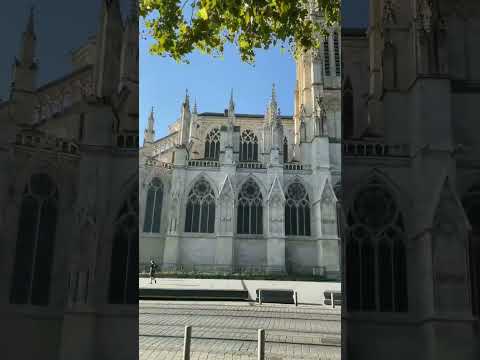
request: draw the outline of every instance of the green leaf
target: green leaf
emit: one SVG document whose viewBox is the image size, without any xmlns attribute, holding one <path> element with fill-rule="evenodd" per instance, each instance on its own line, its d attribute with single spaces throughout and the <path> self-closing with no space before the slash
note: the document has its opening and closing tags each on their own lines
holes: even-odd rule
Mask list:
<svg viewBox="0 0 480 360">
<path fill-rule="evenodd" d="M 199 17 L 204 20 L 208 20 L 208 13 L 206 8 L 201 8 L 198 13 Z"/>
</svg>

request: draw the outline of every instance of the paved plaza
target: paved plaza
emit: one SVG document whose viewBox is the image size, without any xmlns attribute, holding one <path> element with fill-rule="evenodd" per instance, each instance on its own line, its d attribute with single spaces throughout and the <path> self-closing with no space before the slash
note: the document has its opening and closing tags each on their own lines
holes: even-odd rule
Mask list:
<svg viewBox="0 0 480 360">
<path fill-rule="evenodd" d="M 326 359 L 340 359 L 340 335 L 341 331 L 340 308 L 331 309 L 327 306 L 311 305 L 301 305 L 265 304 L 261 305 L 251 302 L 140 301 L 139 347 L 141 360 L 165 360 L 182 359 L 184 326 L 192 325 L 192 360 L 207 360 L 218 359 L 245 360 L 256 359 L 257 345 L 257 330 L 261 328 L 265 329 L 266 341 L 266 360 Z"/>
</svg>

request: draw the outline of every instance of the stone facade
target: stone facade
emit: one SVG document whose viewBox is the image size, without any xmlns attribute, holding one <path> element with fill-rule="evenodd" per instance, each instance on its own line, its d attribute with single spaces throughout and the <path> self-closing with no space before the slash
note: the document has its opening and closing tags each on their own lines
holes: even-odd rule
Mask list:
<svg viewBox="0 0 480 360">
<path fill-rule="evenodd" d="M 334 278 L 339 276 L 339 241 L 337 227 L 337 201 L 334 189 L 338 189 L 341 177 L 341 122 L 340 99 L 341 73 L 339 29 L 332 29 L 319 50 L 306 53 L 297 60 L 297 87 L 295 93 L 295 112 L 293 116 L 280 115 L 274 88 L 265 115 L 236 114 L 233 93 L 224 113 L 198 112 L 196 103 L 191 107 L 188 92 L 183 100 L 179 119 L 171 125 L 169 134 L 161 139 L 155 140 L 153 108 L 148 121 L 144 144 L 140 151 L 140 264 L 147 264 L 152 257 L 165 269 L 195 269 L 207 271 L 238 271 L 324 273 Z M 213 232 L 193 231 L 189 228 L 192 214 L 188 209 L 189 195 L 197 182 L 204 180 L 212 187 L 216 212 Z M 258 185 L 257 204 L 261 209 L 260 230 L 245 233 L 241 227 L 244 208 L 240 209 L 242 190 L 249 181 Z M 288 199 L 294 188 L 302 188 L 308 199 L 308 230 L 292 229 L 296 220 L 286 208 L 294 202 Z M 160 182 L 162 198 L 154 205 L 147 198 L 153 182 Z"/>
<path fill-rule="evenodd" d="M 473 35 L 480 26 L 480 5 L 474 1 L 414 1 L 372 0 L 370 4 L 370 25 L 367 31 L 344 29 L 343 127 L 348 135 L 343 144 L 342 170 L 343 244 L 343 284 L 345 291 L 342 332 L 344 357 L 358 359 L 475 359 L 479 357 L 478 309 L 479 271 L 479 199 L 477 190 L 480 183 L 479 161 L 480 157 L 477 109 L 480 98 L 480 73 L 475 65 L 480 57 L 477 35 Z"/>
<path fill-rule="evenodd" d="M 36 80 L 39 67 L 35 55 L 37 37 L 33 11 L 23 36 L 19 57 L 14 60 L 10 98 L 0 104 L 0 168 L 0 230 L 0 309 L 2 322 L 9 332 L 0 340 L 4 359 L 26 359 L 37 358 L 60 359 L 131 359 L 139 356 L 135 341 L 138 337 L 137 278 L 136 221 L 129 226 L 125 219 L 138 214 L 138 17 L 134 0 L 131 13 L 123 20 L 118 1 L 102 1 L 99 32 L 71 55 L 73 72 L 38 88 Z M 118 251 L 118 244 L 125 242 L 131 250 Z M 128 239 L 118 237 L 119 231 L 129 231 Z"/>
</svg>

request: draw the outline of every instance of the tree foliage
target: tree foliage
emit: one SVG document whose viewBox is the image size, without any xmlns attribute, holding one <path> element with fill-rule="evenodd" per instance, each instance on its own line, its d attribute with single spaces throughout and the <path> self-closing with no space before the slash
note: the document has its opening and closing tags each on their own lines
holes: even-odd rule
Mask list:
<svg viewBox="0 0 480 360">
<path fill-rule="evenodd" d="M 222 55 L 226 44 L 231 42 L 238 48 L 242 61 L 254 63 L 255 49 L 267 49 L 278 44 L 289 49 L 295 54 L 319 45 L 319 34 L 327 28 L 340 22 L 340 0 L 140 0 L 140 14 L 145 20 L 146 32 L 153 38 L 154 42 L 150 49 L 151 53 L 163 56 L 169 56 L 178 61 L 187 61 L 186 56 L 196 49 L 204 53 L 216 56 Z"/>
</svg>

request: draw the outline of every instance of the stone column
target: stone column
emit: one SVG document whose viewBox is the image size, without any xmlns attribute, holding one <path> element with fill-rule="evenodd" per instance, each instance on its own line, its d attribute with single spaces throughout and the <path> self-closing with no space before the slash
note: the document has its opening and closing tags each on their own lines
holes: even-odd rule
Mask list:
<svg viewBox="0 0 480 360">
<path fill-rule="evenodd" d="M 233 261 L 233 242 L 234 220 L 234 195 L 233 188 L 231 184 L 230 177 L 227 175 L 222 185 L 218 199 L 217 204 L 216 218 L 217 238 L 215 258 L 215 264 L 219 269 L 223 267 L 223 271 L 232 271 Z"/>
<path fill-rule="evenodd" d="M 269 271 L 274 272 L 286 272 L 285 261 L 285 245 L 284 222 L 284 215 L 285 197 L 278 177 L 275 177 L 267 201 L 267 240 L 267 264 L 270 268 Z"/>
<path fill-rule="evenodd" d="M 183 205 L 183 197 L 185 177 L 186 156 L 186 152 L 185 148 L 181 147 L 176 149 L 174 167 L 172 175 L 172 182 L 168 213 L 168 226 L 165 241 L 162 270 L 176 270 L 181 261 L 180 254 L 180 244 L 182 231 L 181 216 Z"/>
<path fill-rule="evenodd" d="M 267 265 L 273 268 L 268 271 L 277 272 L 285 272 L 285 247 L 284 224 L 284 219 L 282 201 L 279 199 L 274 199 L 273 201 L 269 201 L 268 206 L 268 225 L 269 229 L 267 237 Z"/>
<path fill-rule="evenodd" d="M 340 275 L 340 265 L 339 261 L 340 255 L 339 241 L 337 223 L 337 208 L 335 195 L 329 179 L 326 179 L 320 200 L 312 210 L 317 226 L 315 230 L 314 230 L 318 237 L 317 243 L 318 255 L 318 266 L 323 266 L 330 277 L 337 279 Z"/>
</svg>

